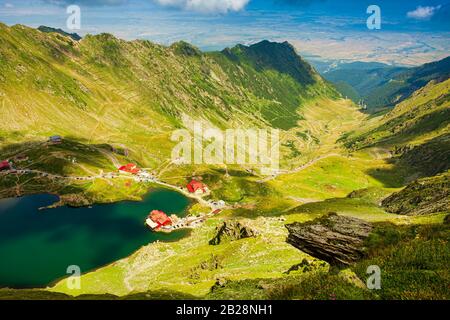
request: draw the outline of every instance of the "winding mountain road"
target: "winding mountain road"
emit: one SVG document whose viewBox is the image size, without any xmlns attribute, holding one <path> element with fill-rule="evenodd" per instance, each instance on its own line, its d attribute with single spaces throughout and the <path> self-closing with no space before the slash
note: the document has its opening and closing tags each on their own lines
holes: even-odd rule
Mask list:
<svg viewBox="0 0 450 320">
<path fill-rule="evenodd" d="M 280 170 L 278 174 L 272 175 L 258 181 L 260 183 L 262 183 L 273 180 L 282 175 L 297 173 L 302 171 L 314 165 L 318 162 L 327 158 L 334 157 L 345 157 L 341 155 L 336 153 L 329 153 L 331 154 L 324 155 L 314 159 L 309 162 L 294 169 L 290 170 Z"/>
</svg>

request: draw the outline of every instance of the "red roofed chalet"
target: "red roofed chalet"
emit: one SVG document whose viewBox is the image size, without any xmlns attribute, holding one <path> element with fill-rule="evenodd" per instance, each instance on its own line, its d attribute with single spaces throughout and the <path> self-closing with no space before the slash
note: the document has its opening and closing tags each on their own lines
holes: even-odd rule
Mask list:
<svg viewBox="0 0 450 320">
<path fill-rule="evenodd" d="M 204 193 L 207 191 L 206 187 L 203 183 L 193 179 L 187 186 L 188 191 L 191 193 Z"/>
<path fill-rule="evenodd" d="M 158 210 L 153 210 L 150 215 L 149 217 L 152 221 L 158 225 L 157 228 L 159 228 L 163 226 L 167 226 L 172 224 L 172 220 L 163 212 Z"/>
<path fill-rule="evenodd" d="M 8 161 L 6 159 L 5 161 L 1 161 L 0 164 L 0 171 L 5 170 L 10 170 L 11 168 L 11 167 Z"/>
<path fill-rule="evenodd" d="M 140 170 L 135 164 L 130 163 L 126 165 L 119 168 L 119 171 L 126 172 L 126 173 L 137 174 L 141 171 Z"/>
</svg>

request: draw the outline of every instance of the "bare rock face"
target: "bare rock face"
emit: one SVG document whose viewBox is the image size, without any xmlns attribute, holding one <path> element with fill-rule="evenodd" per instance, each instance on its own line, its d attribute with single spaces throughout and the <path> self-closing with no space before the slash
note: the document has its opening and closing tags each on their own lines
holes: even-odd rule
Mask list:
<svg viewBox="0 0 450 320">
<path fill-rule="evenodd" d="M 333 265 L 349 265 L 363 258 L 364 254 L 364 241 L 369 235 L 373 228 L 371 224 L 365 221 L 350 217 L 340 216 L 334 213 L 328 215 L 306 223 L 294 223 L 286 226 L 289 232 L 287 242 L 302 251 L 312 256 L 325 261 Z"/>
<path fill-rule="evenodd" d="M 216 229 L 217 232 L 214 238 L 209 241 L 209 245 L 218 245 L 221 243 L 226 242 L 233 241 L 246 238 L 254 237 L 259 234 L 254 230 L 238 221 L 231 220 L 229 221 L 225 221 L 220 225 Z"/>
</svg>

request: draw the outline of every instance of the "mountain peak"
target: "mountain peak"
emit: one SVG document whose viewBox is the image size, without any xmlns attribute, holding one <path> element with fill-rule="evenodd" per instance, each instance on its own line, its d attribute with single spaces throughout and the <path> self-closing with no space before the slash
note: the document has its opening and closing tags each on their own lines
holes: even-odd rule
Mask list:
<svg viewBox="0 0 450 320">
<path fill-rule="evenodd" d="M 191 56 L 200 56 L 202 53 L 199 49 L 191 44 L 184 41 L 180 41 L 173 43 L 170 47 L 177 55 Z"/>
<path fill-rule="evenodd" d="M 73 40 L 78 41 L 82 39 L 83 38 L 76 33 L 70 33 L 66 32 L 63 30 L 58 28 L 54 28 L 46 26 L 41 26 L 37 28 L 39 29 L 38 30 L 45 33 L 57 33 L 61 35 L 69 37 Z"/>
<path fill-rule="evenodd" d="M 264 39 L 263 41 L 247 46 L 241 44 L 234 47 L 225 49 L 222 53 L 232 60 L 244 60 L 251 63 L 258 70 L 270 69 L 275 70 L 281 73 L 288 74 L 298 82 L 302 84 L 313 84 L 317 78 L 317 74 L 311 66 L 298 55 L 294 47 L 288 42 L 272 42 Z"/>
<path fill-rule="evenodd" d="M 292 51 L 296 53 L 294 46 L 287 41 L 281 42 L 274 42 L 267 40 L 263 40 L 259 42 L 251 45 L 250 44 L 250 48 L 284 48 Z"/>
</svg>

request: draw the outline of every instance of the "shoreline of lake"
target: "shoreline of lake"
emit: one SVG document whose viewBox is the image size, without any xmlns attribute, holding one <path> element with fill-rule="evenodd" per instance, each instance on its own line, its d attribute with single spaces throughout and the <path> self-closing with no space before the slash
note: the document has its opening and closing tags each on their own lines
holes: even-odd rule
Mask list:
<svg viewBox="0 0 450 320">
<path fill-rule="evenodd" d="M 175 191 L 164 188 L 152 188 L 142 201 L 125 200 L 113 203 L 97 204 L 87 207 L 59 207 L 47 210 L 45 215 L 35 215 L 40 212 L 38 208 L 47 206 L 58 199 L 58 195 L 44 194 L 36 194 L 13 198 L 0 199 L 0 239 L 2 246 L 0 250 L 0 258 L 7 266 L 0 267 L 0 286 L 20 289 L 33 288 L 47 288 L 57 281 L 69 276 L 63 270 L 52 267 L 52 263 L 62 264 L 58 251 L 63 255 L 70 255 L 65 259 L 67 265 L 75 265 L 78 260 L 83 265 L 82 273 L 90 272 L 130 256 L 141 248 L 157 241 L 178 241 L 190 233 L 183 230 L 170 234 L 153 233 L 145 227 L 144 222 L 149 212 L 154 209 L 160 209 L 172 214 L 185 216 L 193 202 L 189 199 Z M 30 269 L 36 268 L 39 274 L 46 275 L 42 280 L 37 276 L 24 275 L 21 278 L 20 273 L 26 271 L 25 262 L 30 262 Z M 29 250 L 27 246 L 40 253 L 35 261 L 26 257 Z M 41 259 L 48 259 L 48 266 L 53 271 L 45 271 L 47 265 Z M 16 232 L 9 231 L 1 232 L 8 227 Z M 84 257 L 80 251 L 86 252 Z M 31 223 L 26 219 L 32 219 Z"/>
</svg>

